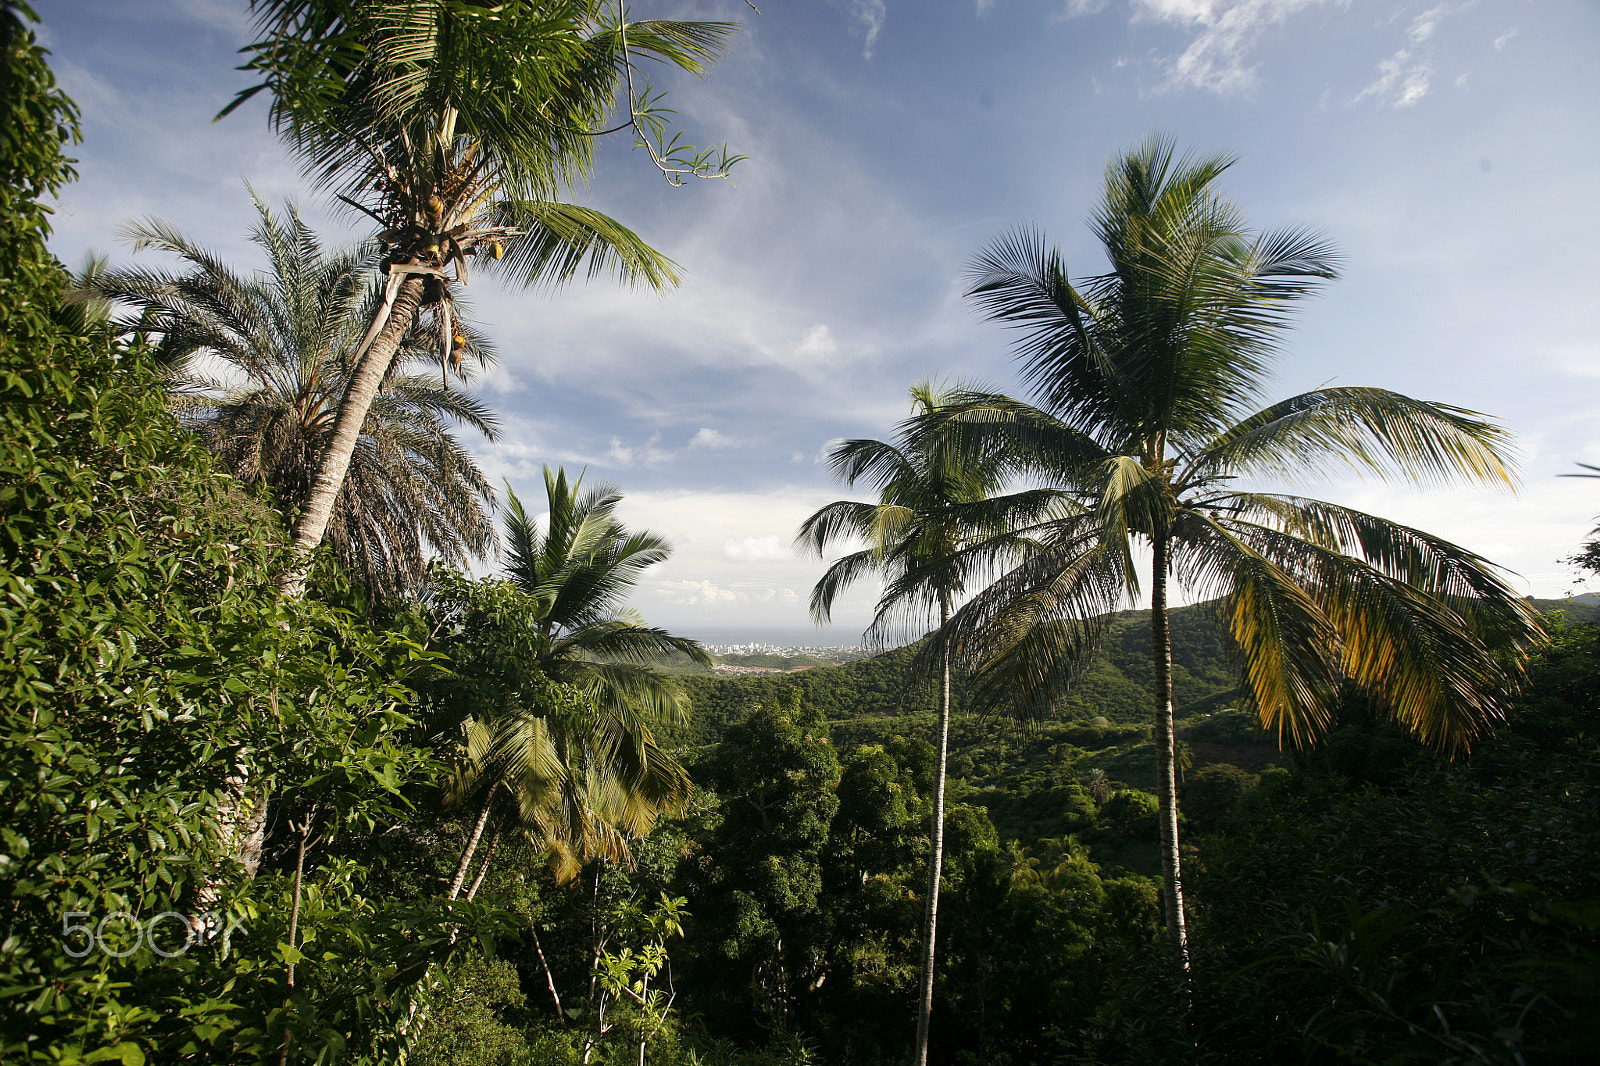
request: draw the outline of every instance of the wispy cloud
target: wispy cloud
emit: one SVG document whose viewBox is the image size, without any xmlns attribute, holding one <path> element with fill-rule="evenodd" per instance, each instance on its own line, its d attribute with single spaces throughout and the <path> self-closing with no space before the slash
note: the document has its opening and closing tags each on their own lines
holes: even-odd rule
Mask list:
<svg viewBox="0 0 1600 1066">
<path fill-rule="evenodd" d="M 873 56 L 875 44 L 886 22 L 887 12 L 884 0 L 850 0 L 849 7 L 852 18 L 860 27 L 864 35 L 863 57 L 870 60 Z"/>
<path fill-rule="evenodd" d="M 1178 58 L 1168 61 L 1163 89 L 1199 89 L 1223 95 L 1237 95 L 1249 92 L 1259 84 L 1257 68 L 1250 59 L 1264 32 L 1286 21 L 1296 11 L 1323 4 L 1324 0 L 1134 0 L 1134 20 L 1148 19 L 1196 28 L 1196 34 Z"/>
<path fill-rule="evenodd" d="M 1411 107 L 1428 94 L 1434 70 L 1433 51 L 1430 43 L 1442 19 L 1456 10 L 1444 3 L 1429 9 L 1414 17 L 1407 31 L 1405 45 L 1378 64 L 1378 76 L 1356 96 L 1354 102 L 1369 98 L 1387 102 L 1396 108 Z"/>
<path fill-rule="evenodd" d="M 638 445 L 625 444 L 619 437 L 613 436 L 607 454 L 611 466 L 622 467 L 630 467 L 636 465 L 654 466 L 664 464 L 673 458 L 672 452 L 659 446 L 661 435 L 658 431 L 650 437 L 645 443 Z"/>
<path fill-rule="evenodd" d="M 1496 51 L 1503 51 L 1513 38 L 1519 36 L 1519 30 L 1513 27 L 1508 29 L 1494 40 L 1493 45 Z"/>
</svg>

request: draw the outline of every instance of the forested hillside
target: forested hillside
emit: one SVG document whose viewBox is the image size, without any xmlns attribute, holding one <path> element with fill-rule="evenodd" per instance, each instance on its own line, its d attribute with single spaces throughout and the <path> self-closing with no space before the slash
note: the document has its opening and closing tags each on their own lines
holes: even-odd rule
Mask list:
<svg viewBox="0 0 1600 1066">
<path fill-rule="evenodd" d="M 843 736 L 867 736 L 894 728 L 882 719 L 915 718 L 932 710 L 932 690 L 908 681 L 908 668 L 916 649 L 907 647 L 840 665 L 821 665 L 801 673 L 744 677 L 686 676 L 682 681 L 695 709 L 692 724 L 671 736 L 675 742 L 691 748 L 713 743 L 749 706 L 789 687 L 797 687 L 805 701 L 823 712 Z M 1127 722 L 1148 721 L 1152 716 L 1149 612 L 1130 611 L 1119 614 L 1085 677 L 1062 696 L 1056 718 L 1064 723 L 1101 716 Z M 1236 694 L 1238 679 L 1209 606 L 1199 605 L 1173 611 L 1174 686 L 1180 713 L 1199 714 L 1228 706 Z M 962 708 L 960 684 L 956 704 Z"/>
</svg>

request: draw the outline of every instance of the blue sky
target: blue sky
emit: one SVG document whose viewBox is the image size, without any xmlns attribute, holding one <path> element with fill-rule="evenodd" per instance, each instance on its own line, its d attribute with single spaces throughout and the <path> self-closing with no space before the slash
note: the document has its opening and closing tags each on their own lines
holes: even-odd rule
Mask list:
<svg viewBox="0 0 1600 1066">
<path fill-rule="evenodd" d="M 1224 187 L 1257 226 L 1310 225 L 1342 251 L 1345 275 L 1306 307 L 1281 366 L 1281 395 L 1335 382 L 1379 386 L 1494 414 L 1520 438 L 1523 492 L 1418 491 L 1335 476 L 1316 493 L 1429 529 L 1489 555 L 1531 595 L 1558 596 L 1574 586 L 1560 558 L 1574 551 L 1600 509 L 1600 484 L 1556 478 L 1579 461 L 1600 462 L 1600 118 L 1600 6 L 1586 0 L 1487 0 L 1444 4 L 1343 0 L 758 0 L 759 16 L 740 0 L 636 3 L 634 16 L 730 19 L 744 24 L 731 53 L 705 80 L 664 80 L 692 140 L 723 142 L 751 158 L 725 181 L 669 189 L 620 135 L 605 148 L 592 185 L 572 195 L 627 222 L 686 268 L 686 283 L 663 297 L 600 282 L 534 295 L 472 284 L 475 313 L 500 346 L 504 365 L 479 386 L 504 419 L 504 440 L 478 449 L 489 474 L 536 498 L 541 463 L 564 463 L 624 489 L 626 518 L 672 536 L 677 554 L 647 577 L 636 603 L 648 619 L 692 633 L 805 625 L 805 598 L 822 565 L 787 550 L 799 520 L 825 502 L 848 495 L 818 460 L 832 438 L 889 435 L 912 382 L 927 375 L 1016 387 L 1004 331 L 980 321 L 961 295 L 964 266 L 987 238 L 1022 221 L 1037 224 L 1064 250 L 1073 274 L 1095 273 L 1103 264 L 1084 224 L 1107 158 L 1160 128 L 1194 151 L 1238 154 Z M 357 234 L 298 175 L 254 104 L 217 125 L 209 119 L 248 79 L 231 69 L 250 31 L 242 0 L 43 0 L 37 4 L 58 76 L 86 114 L 78 182 L 62 196 L 53 247 L 70 264 L 91 248 L 127 257 L 116 230 L 131 215 L 162 215 L 245 266 L 258 262 L 243 238 L 252 216 L 243 180 L 271 197 L 296 196 L 328 234 Z M 870 611 L 870 589 L 842 606 L 833 639 L 848 640 Z"/>
</svg>

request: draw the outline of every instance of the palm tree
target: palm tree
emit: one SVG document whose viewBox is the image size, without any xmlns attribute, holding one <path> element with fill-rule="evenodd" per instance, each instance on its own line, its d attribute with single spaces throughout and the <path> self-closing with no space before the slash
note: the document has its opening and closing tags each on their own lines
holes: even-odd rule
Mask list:
<svg viewBox="0 0 1600 1066">
<path fill-rule="evenodd" d="M 609 20 L 602 0 L 533 0 L 492 6 L 443 0 L 258 0 L 254 5 L 265 37 L 248 49 L 274 98 L 271 115 L 315 182 L 379 225 L 387 286 L 354 355 L 354 366 L 293 539 L 296 558 L 279 580 L 283 592 L 299 594 L 312 551 L 325 533 L 367 410 L 420 309 L 431 308 L 441 323 L 439 357 L 445 364 L 455 360 L 454 300 L 468 277 L 468 261 L 524 286 L 561 284 L 583 270 L 591 277 L 606 272 L 659 289 L 677 282 L 673 264 L 626 227 L 599 212 L 557 200 L 563 189 L 589 176 L 595 143 L 623 80 L 633 87 L 632 59 L 649 56 L 699 74 L 721 51 L 732 25 L 678 22 Z M 639 105 L 631 101 L 630 126 L 639 123 Z"/>
<path fill-rule="evenodd" d="M 495 674 L 488 701 L 467 702 L 457 791 L 477 804 L 478 820 L 454 881 L 458 890 L 483 830 L 495 813 L 526 828 L 546 850 L 558 879 L 566 880 L 592 857 L 628 860 L 627 839 L 645 836 L 662 813 L 678 808 L 690 793 L 687 772 L 659 746 L 654 729 L 684 721 L 686 706 L 679 687 L 654 667 L 676 654 L 707 664 L 710 659 L 697 643 L 645 624 L 625 603 L 645 569 L 669 557 L 670 545 L 655 532 L 627 530 L 613 515 L 622 497 L 609 485 L 592 488 L 545 468 L 547 517 L 543 531 L 515 494 L 507 492 L 507 580 L 481 585 L 473 595 L 446 594 L 453 629 L 467 642 L 479 641 L 473 666 Z M 490 645 L 475 634 L 486 629 L 494 636 Z"/>
<path fill-rule="evenodd" d="M 1188 960 L 1178 842 L 1168 597 L 1171 580 L 1217 602 L 1262 723 L 1288 745 L 1310 744 L 1330 726 L 1342 685 L 1358 685 L 1424 741 L 1446 752 L 1461 752 L 1498 719 L 1539 629 L 1534 612 L 1485 559 L 1440 537 L 1332 503 L 1240 485 L 1267 476 L 1298 483 L 1348 470 L 1427 483 L 1463 480 L 1512 486 L 1508 434 L 1476 413 L 1375 388 L 1326 387 L 1257 408 L 1293 304 L 1335 273 L 1333 255 L 1321 240 L 1300 230 L 1256 235 L 1213 185 L 1234 160 L 1225 156 L 1175 159 L 1172 143 L 1155 136 L 1107 167 L 1104 197 L 1091 222 L 1109 258 L 1109 272 L 1072 284 L 1061 255 L 1028 229 L 997 239 L 976 259 L 970 291 L 987 315 L 1020 330 L 1016 352 L 1039 406 L 996 395 L 969 394 L 922 425 L 924 435 L 971 437 L 968 448 L 1005 449 L 1034 475 L 1076 500 L 1072 511 L 1018 532 L 1036 545 L 1025 560 L 955 613 L 944 640 L 981 658 L 975 705 L 1044 711 L 1083 665 L 1114 610 L 1141 593 L 1135 544 L 1148 548 L 1166 925 Z"/>
<path fill-rule="evenodd" d="M 830 453 L 830 468 L 850 486 L 862 480 L 879 490 L 877 504 L 839 500 L 818 510 L 802 524 L 796 544 L 819 557 L 840 541 L 866 542 L 864 547 L 835 561 L 813 589 L 810 611 L 819 625 L 828 622 L 836 598 L 849 586 L 872 572 L 886 575 L 891 583 L 879 603 L 868 639 L 881 644 L 900 623 L 948 622 L 973 573 L 960 551 L 974 539 L 984 538 L 991 549 L 1013 526 L 1037 521 L 1056 499 L 1048 489 L 1009 496 L 999 508 L 993 498 L 1003 485 L 1008 462 L 1000 453 L 972 454 L 951 447 L 949 441 L 926 433 L 912 440 L 904 432 L 896 444 L 873 440 L 841 441 Z M 951 652 L 945 644 L 937 665 L 939 684 L 938 754 L 920 980 L 915 1063 L 925 1063 L 932 1003 L 938 899 L 942 867 L 947 754 L 951 711 Z M 911 389 L 913 419 L 938 417 L 948 405 L 948 393 L 924 381 Z"/>
<path fill-rule="evenodd" d="M 183 269 L 108 269 L 94 263 L 80 278 L 80 297 L 113 302 L 131 310 L 116 327 L 145 335 L 168 372 L 172 407 L 240 482 L 269 487 L 288 521 L 303 511 L 352 371 L 355 350 L 378 297 L 374 280 L 377 255 L 371 246 L 326 251 L 291 203 L 282 218 L 255 197 L 259 220 L 250 238 L 267 253 L 269 270 L 245 277 L 164 221 L 148 220 L 128 227 L 136 251 L 160 250 L 180 257 Z M 495 438 L 497 421 L 482 403 L 423 372 L 435 348 L 430 327 L 419 322 L 404 338 L 382 381 L 356 441 L 349 473 L 332 513 L 327 535 L 335 557 L 379 594 L 397 595 L 422 580 L 430 554 L 458 567 L 494 547 L 493 490 L 449 428 L 453 421 Z M 458 321 L 465 352 L 481 365 L 494 357 L 489 345 Z M 454 367 L 466 379 L 467 362 Z"/>
</svg>

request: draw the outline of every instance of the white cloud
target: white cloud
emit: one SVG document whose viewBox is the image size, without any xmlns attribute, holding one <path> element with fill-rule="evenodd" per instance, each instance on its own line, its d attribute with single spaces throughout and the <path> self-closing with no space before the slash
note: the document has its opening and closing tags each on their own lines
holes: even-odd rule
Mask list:
<svg viewBox="0 0 1600 1066">
<path fill-rule="evenodd" d="M 504 365 L 497 363 L 481 373 L 477 380 L 480 386 L 498 395 L 507 395 L 521 390 L 524 386 L 523 382 L 509 371 Z"/>
<path fill-rule="evenodd" d="M 1321 0 L 1135 0 L 1134 21 L 1145 18 L 1201 28 L 1181 55 L 1166 64 L 1167 78 L 1162 88 L 1197 88 L 1223 95 L 1243 94 L 1256 87 L 1259 79 L 1249 57 L 1262 35 L 1270 28 L 1284 22 L 1292 14 L 1304 8 L 1322 4 Z"/>
<path fill-rule="evenodd" d="M 809 361 L 827 360 L 838 353 L 838 347 L 829 327 L 825 324 L 819 324 L 811 327 L 806 331 L 801 341 L 794 350 L 796 356 Z"/>
<path fill-rule="evenodd" d="M 1216 6 L 1215 0 L 1134 0 L 1135 14 L 1136 19 L 1144 15 L 1159 20 L 1190 22 L 1212 23 L 1214 10 Z"/>
<path fill-rule="evenodd" d="M 796 604 L 801 598 L 792 588 L 751 586 L 723 587 L 710 580 L 659 581 L 654 588 L 655 595 L 668 604 L 680 606 L 713 607 L 748 604 Z"/>
<path fill-rule="evenodd" d="M 607 455 L 611 465 L 618 467 L 630 467 L 636 464 L 649 466 L 660 465 L 670 460 L 673 456 L 671 452 L 659 447 L 661 434 L 657 431 L 643 445 L 632 445 L 624 444 L 620 437 L 612 436 Z"/>
<path fill-rule="evenodd" d="M 1110 0 L 1067 0 L 1066 6 L 1059 17 L 1069 19 L 1088 16 L 1099 13 L 1109 4 Z"/>
<path fill-rule="evenodd" d="M 1429 39 L 1437 28 L 1439 20 L 1443 15 L 1448 13 L 1448 7 L 1444 5 L 1438 5 L 1422 13 L 1415 17 L 1408 31 L 1408 36 L 1411 41 L 1419 44 Z"/>
<path fill-rule="evenodd" d="M 1369 97 L 1390 101 L 1394 108 L 1411 107 L 1428 94 L 1434 69 L 1431 47 L 1427 44 L 1433 37 L 1442 19 L 1456 10 L 1444 3 L 1428 9 L 1414 17 L 1407 31 L 1407 44 L 1378 64 L 1378 76 L 1357 95 L 1353 102 L 1358 102 Z M 1464 87 L 1464 83 L 1458 78 L 1457 87 Z"/>
<path fill-rule="evenodd" d="M 687 448 L 692 450 L 729 448 L 736 444 L 735 440 L 711 427 L 703 427 L 688 441 Z"/>
<path fill-rule="evenodd" d="M 1508 28 L 1505 32 L 1494 39 L 1493 46 L 1497 52 L 1502 51 L 1511 40 L 1519 35 L 1519 31 L 1515 28 Z"/>
<path fill-rule="evenodd" d="M 875 43 L 885 23 L 887 14 L 885 0 L 851 0 L 850 9 L 853 20 L 860 25 L 864 33 L 863 57 L 870 60 L 873 56 Z"/>
<path fill-rule="evenodd" d="M 727 538 L 723 546 L 723 554 L 728 559 L 741 562 L 754 562 L 772 560 L 787 560 L 793 558 L 789 545 L 781 536 L 775 534 L 764 537 Z"/>
<path fill-rule="evenodd" d="M 678 605 L 698 605 L 733 602 L 746 597 L 734 590 L 720 587 L 708 580 L 684 581 L 658 582 L 655 589 L 656 594 L 670 603 Z"/>
</svg>

